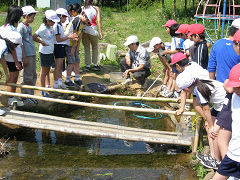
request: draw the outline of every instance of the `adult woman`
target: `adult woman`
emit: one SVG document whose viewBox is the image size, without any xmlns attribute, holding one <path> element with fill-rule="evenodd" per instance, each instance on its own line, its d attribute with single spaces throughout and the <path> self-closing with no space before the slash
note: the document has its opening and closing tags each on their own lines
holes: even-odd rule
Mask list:
<svg viewBox="0 0 240 180">
<path fill-rule="evenodd" d="M 100 68 L 97 64 L 98 52 L 98 34 L 101 41 L 102 37 L 102 33 L 101 20 L 100 11 L 99 7 L 93 5 L 93 0 L 85 0 L 84 2 L 84 6 L 82 7 L 83 11 L 87 9 L 90 9 L 93 13 L 94 17 L 93 15 L 92 21 L 88 22 L 84 27 L 83 29 L 84 31 L 82 38 L 82 42 L 84 47 L 85 53 L 85 58 L 86 70 L 89 71 L 91 70 L 90 64 L 93 63 L 93 65 L 92 69 L 95 70 L 100 70 Z M 91 62 L 90 47 L 90 43 L 92 47 L 92 60 Z M 97 27 L 96 19 L 98 22 L 99 34 L 97 30 Z"/>
</svg>

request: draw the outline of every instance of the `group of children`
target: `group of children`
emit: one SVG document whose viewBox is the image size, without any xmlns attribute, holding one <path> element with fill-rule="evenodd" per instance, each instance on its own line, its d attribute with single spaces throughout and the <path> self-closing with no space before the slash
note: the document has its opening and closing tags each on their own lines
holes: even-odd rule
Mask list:
<svg viewBox="0 0 240 180">
<path fill-rule="evenodd" d="M 34 20 L 37 11 L 31 6 L 25 6 L 21 8 L 16 5 L 11 5 L 8 10 L 5 24 L 0 27 L 0 38 L 6 41 L 8 51 L 3 51 L 1 55 L 1 59 L 7 79 L 7 82 L 12 83 L 17 83 L 20 70 L 20 78 L 21 84 L 35 86 L 37 78 L 36 65 L 36 51 L 34 41 L 39 43 L 39 57 L 41 69 L 40 74 L 40 82 L 42 87 L 50 88 L 50 70 L 53 65 L 55 66 L 54 73 L 54 83 L 53 88 L 65 89 L 70 86 L 81 86 L 82 82 L 79 77 L 79 65 L 80 61 L 79 56 L 79 46 L 85 29 L 89 30 L 93 29 L 98 40 L 98 34 L 96 30 L 96 17 L 99 13 L 99 9 L 91 4 L 92 0 L 87 0 L 87 7 L 82 7 L 77 3 L 69 5 L 67 10 L 63 8 L 60 8 L 55 11 L 53 10 L 46 10 L 42 23 L 34 34 L 30 25 Z M 17 98 L 9 96 L 8 105 L 12 105 L 16 101 L 18 106 L 23 106 L 25 100 L 29 103 L 35 104 L 38 102 L 34 99 L 28 98 Z M 6 39 L 9 35 L 10 32 L 18 33 L 18 35 L 22 37 L 21 43 L 15 43 L 16 48 L 14 48 L 7 43 L 11 39 Z M 62 70 L 65 57 L 67 61 L 67 74 L 65 83 L 62 82 Z M 30 89 L 21 89 L 21 93 L 34 95 L 34 90 Z M 16 92 L 16 87 L 8 86 L 8 92 Z M 97 59 L 94 54 L 94 66 L 96 70 L 100 70 L 95 59 Z M 49 97 L 49 94 L 45 91 L 40 91 L 41 95 L 45 97 Z M 74 70 L 75 76 L 74 82 L 71 81 L 71 74 Z M 87 65 L 91 63 L 88 56 Z M 23 17 L 22 22 L 18 23 L 22 16 Z M 100 38 L 102 38 L 101 31 L 100 29 Z M 96 48 L 93 53 L 96 54 Z M 90 42 L 87 46 L 86 47 L 90 46 Z M 15 26 L 19 23 L 17 27 Z"/>
<path fill-rule="evenodd" d="M 169 20 L 165 25 L 167 33 L 172 36 L 171 49 L 166 49 L 160 38 L 155 37 L 151 40 L 148 51 L 156 53 L 159 57 L 164 66 L 164 70 L 165 75 L 163 84 L 160 89 L 162 95 L 176 98 L 181 101 L 181 106 L 175 113 L 180 116 L 186 107 L 186 99 L 190 98 L 191 92 L 193 96 L 193 106 L 196 110 L 206 121 L 205 126 L 208 136 L 210 150 L 210 154 L 204 155 L 198 153 L 197 157 L 203 165 L 209 168 L 214 168 L 218 170 L 213 179 L 226 179 L 230 176 L 240 178 L 240 153 L 239 149 L 240 137 L 239 131 L 237 130 L 240 126 L 237 115 L 239 115 L 240 81 L 240 47 L 240 18 L 233 21 L 229 33 L 229 38 L 222 39 L 215 42 L 211 50 L 209 59 L 208 56 L 208 47 L 206 42 L 204 33 L 205 29 L 203 25 L 197 24 L 188 25 L 186 24 L 179 25 L 173 20 Z M 209 103 L 214 104 L 211 109 Z"/>
</svg>

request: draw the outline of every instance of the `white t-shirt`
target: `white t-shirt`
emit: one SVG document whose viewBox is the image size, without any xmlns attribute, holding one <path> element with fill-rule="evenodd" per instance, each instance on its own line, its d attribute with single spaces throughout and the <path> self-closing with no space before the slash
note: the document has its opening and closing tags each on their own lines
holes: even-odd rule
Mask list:
<svg viewBox="0 0 240 180">
<path fill-rule="evenodd" d="M 207 84 L 207 85 L 210 89 L 212 94 L 210 98 L 210 103 L 215 103 L 214 104 L 214 109 L 217 111 L 221 111 L 222 107 L 224 103 L 225 95 L 226 97 L 226 92 L 224 88 L 223 87 L 223 83 L 220 82 L 215 80 L 211 80 L 211 81 L 214 86 L 214 87 L 211 86 Z M 197 85 L 194 90 L 195 93 L 198 99 L 200 104 L 202 105 L 207 104 L 209 103 L 208 100 L 203 97 L 201 93 L 197 90 Z"/>
<path fill-rule="evenodd" d="M 232 113 L 232 136 L 230 141 L 229 144 L 227 155 L 229 158 L 235 161 L 240 162 L 240 130 L 239 132 L 240 124 L 240 98 L 235 92 L 232 97 L 231 107 Z"/>
<path fill-rule="evenodd" d="M 56 35 L 60 35 L 60 38 L 62 38 L 66 37 L 64 33 L 64 30 L 62 25 L 58 23 L 55 23 L 53 27 L 54 37 L 54 44 L 67 44 L 67 40 L 59 42 L 57 42 L 56 37 Z"/>
<path fill-rule="evenodd" d="M 6 40 L 0 39 L 0 59 L 3 57 L 7 50 L 8 49 L 5 41 Z"/>
<path fill-rule="evenodd" d="M 17 31 L 15 27 L 11 25 L 7 24 L 9 25 L 4 25 L 0 27 L 0 35 L 4 38 L 6 38 L 6 34 L 10 31 Z M 22 60 L 22 50 L 21 45 L 19 45 L 15 48 L 16 52 L 18 61 L 21 62 Z M 11 53 L 7 52 L 5 54 L 5 60 L 8 62 L 15 62 Z"/>
<path fill-rule="evenodd" d="M 186 74 L 190 75 L 195 78 L 204 79 L 206 80 L 209 79 L 209 72 L 205 69 L 203 69 L 200 65 L 195 62 L 190 62 L 188 66 L 187 65 L 182 73 L 186 73 Z"/>
<path fill-rule="evenodd" d="M 189 40 L 191 39 L 186 39 L 183 43 L 183 48 L 185 53 L 186 51 L 187 50 L 194 44 L 194 41 Z"/>
<path fill-rule="evenodd" d="M 47 44 L 49 45 L 47 46 L 42 46 L 42 45 L 40 42 L 39 48 L 39 52 L 41 52 L 43 54 L 53 54 L 54 48 L 54 35 L 53 31 L 51 27 L 49 29 L 45 24 L 41 24 L 41 25 L 37 31 L 35 33 L 39 36 L 41 40 Z"/>
</svg>

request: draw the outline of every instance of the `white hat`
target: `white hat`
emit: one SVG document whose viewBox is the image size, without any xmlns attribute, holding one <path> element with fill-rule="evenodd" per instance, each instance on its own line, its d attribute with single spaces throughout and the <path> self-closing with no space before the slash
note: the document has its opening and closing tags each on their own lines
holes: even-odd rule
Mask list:
<svg viewBox="0 0 240 180">
<path fill-rule="evenodd" d="M 187 88 L 191 86 L 194 82 L 196 78 L 193 77 L 193 76 L 188 73 L 184 73 L 184 71 L 178 75 L 176 79 L 176 83 L 179 89 L 182 90 Z"/>
<path fill-rule="evenodd" d="M 10 41 L 15 44 L 22 44 L 22 37 L 20 33 L 16 31 L 11 31 L 7 33 L 4 38 L 8 39 Z"/>
<path fill-rule="evenodd" d="M 70 16 L 67 11 L 66 9 L 62 8 L 58 8 L 56 11 L 57 14 L 64 15 L 68 17 L 70 17 Z"/>
<path fill-rule="evenodd" d="M 148 50 L 147 48 L 148 52 L 152 52 L 154 50 L 154 46 L 157 44 L 160 44 L 162 42 L 160 38 L 158 37 L 153 37 L 149 45 L 149 46 Z"/>
<path fill-rule="evenodd" d="M 231 26 L 236 28 L 240 29 L 240 18 L 237 18 L 239 19 L 235 19 L 232 23 Z"/>
<path fill-rule="evenodd" d="M 23 15 L 28 15 L 33 13 L 37 13 L 39 11 L 35 11 L 35 9 L 31 6 L 30 5 L 22 7 Z"/>
<path fill-rule="evenodd" d="M 94 15 L 93 14 L 92 10 L 90 9 L 85 9 L 84 11 L 87 17 L 90 22 L 92 21 Z"/>
<path fill-rule="evenodd" d="M 59 22 L 60 20 L 60 19 L 57 15 L 57 13 L 53 10 L 46 10 L 45 14 L 46 18 L 54 22 Z"/>
<path fill-rule="evenodd" d="M 125 44 L 124 42 L 124 46 L 127 46 L 133 43 L 139 42 L 137 36 L 133 35 L 132 35 L 127 38 Z"/>
</svg>

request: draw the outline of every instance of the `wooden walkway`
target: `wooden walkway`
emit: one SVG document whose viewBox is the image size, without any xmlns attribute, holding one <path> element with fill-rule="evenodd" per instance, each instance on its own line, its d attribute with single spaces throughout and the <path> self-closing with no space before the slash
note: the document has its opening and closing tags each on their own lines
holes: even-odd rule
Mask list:
<svg viewBox="0 0 240 180">
<path fill-rule="evenodd" d="M 25 127 L 40 129 L 50 130 L 62 132 L 82 135 L 107 138 L 118 139 L 133 141 L 138 141 L 151 143 L 155 143 L 172 144 L 177 145 L 190 146 L 192 142 L 183 139 L 179 139 L 176 132 L 172 132 L 152 130 L 135 128 L 121 126 L 103 123 L 85 121 L 59 117 L 35 113 L 26 112 L 14 110 L 9 110 L 11 111 L 7 111 L 5 116 L 0 116 L 0 122 Z"/>
</svg>

